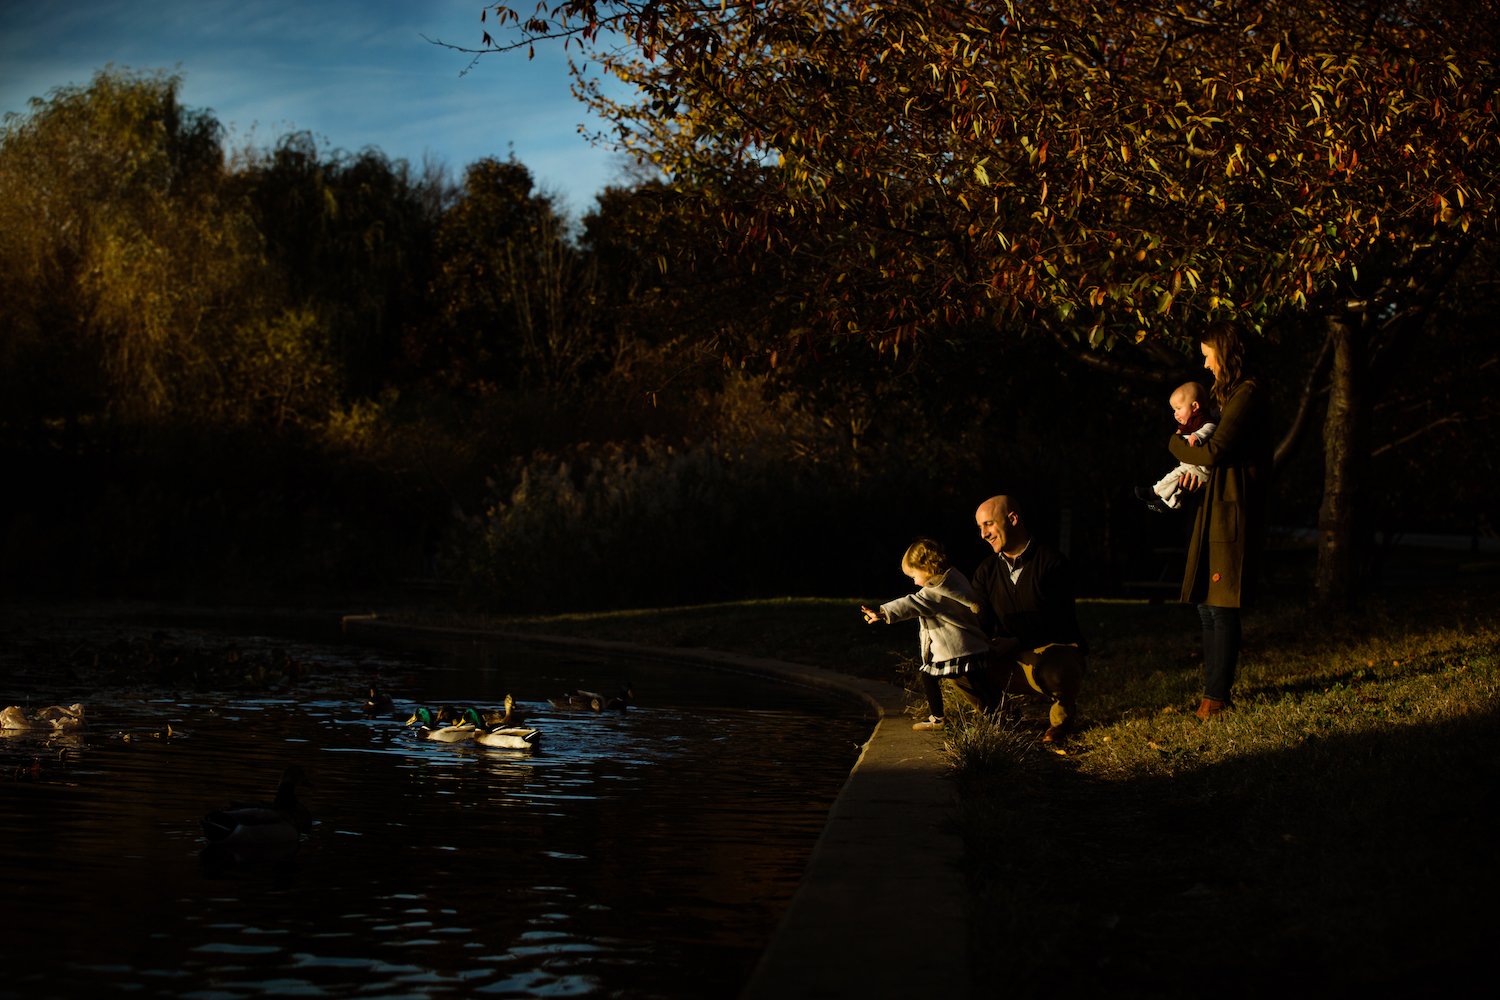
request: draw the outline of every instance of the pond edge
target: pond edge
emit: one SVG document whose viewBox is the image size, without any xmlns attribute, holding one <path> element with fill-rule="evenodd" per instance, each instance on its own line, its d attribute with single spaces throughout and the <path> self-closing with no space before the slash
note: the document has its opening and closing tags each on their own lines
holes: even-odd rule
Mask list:
<svg viewBox="0 0 1500 1000">
<path fill-rule="evenodd" d="M 469 636 L 604 651 L 627 657 L 668 659 L 826 689 L 856 698 L 876 716 L 876 725 L 833 804 L 797 889 L 741 995 L 741 1000 L 877 997 L 909 993 L 963 999 L 970 995 L 966 886 L 961 868 L 963 849 L 954 821 L 956 798 L 940 734 L 912 731 L 904 692 L 894 686 L 814 666 L 710 650 L 644 646 L 628 642 L 472 628 L 413 625 L 383 621 L 375 615 L 345 615 L 339 624 L 346 634 Z"/>
</svg>

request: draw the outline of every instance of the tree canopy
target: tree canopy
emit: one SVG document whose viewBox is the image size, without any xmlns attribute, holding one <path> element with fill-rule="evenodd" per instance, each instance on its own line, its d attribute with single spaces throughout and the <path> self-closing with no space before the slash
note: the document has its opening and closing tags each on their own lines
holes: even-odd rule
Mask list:
<svg viewBox="0 0 1500 1000">
<path fill-rule="evenodd" d="M 232 330 L 219 321 L 227 299 L 254 299 L 257 239 L 243 210 L 218 196 L 223 169 L 219 124 L 209 114 L 181 107 L 177 99 L 178 77 L 99 73 L 87 88 L 62 88 L 27 117 L 8 115 L 0 140 L 0 288 L 7 305 L 0 323 L 0 346 L 10 357 L 3 370 L 19 377 L 7 394 L 33 416 L 61 417 L 106 407 L 131 419 L 153 418 L 184 394 L 200 399 L 224 394 L 218 364 Z"/>
<path fill-rule="evenodd" d="M 526 14 L 504 5 L 491 8 L 501 22 L 516 22 L 521 40 L 486 36 L 492 49 L 559 37 L 582 50 L 575 64 L 588 100 L 614 125 L 616 141 L 688 186 L 718 196 L 717 214 L 743 246 L 793 259 L 817 290 L 818 328 L 893 344 L 962 322 L 1015 318 L 1093 346 L 1171 340 L 1210 317 L 1238 317 L 1258 327 L 1285 309 L 1396 296 L 1492 224 L 1500 135 L 1496 127 L 1496 4 L 1419 0 L 1217 0 L 1210 2 L 931 3 L 926 0 L 727 0 L 566 0 Z M 612 100 L 596 82 L 600 69 L 636 86 L 634 100 Z"/>
</svg>

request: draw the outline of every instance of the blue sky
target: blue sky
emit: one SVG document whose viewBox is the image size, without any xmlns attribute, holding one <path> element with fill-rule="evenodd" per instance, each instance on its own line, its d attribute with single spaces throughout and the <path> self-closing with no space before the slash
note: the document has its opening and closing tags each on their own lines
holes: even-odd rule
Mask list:
<svg viewBox="0 0 1500 1000">
<path fill-rule="evenodd" d="M 523 52 L 484 56 L 469 71 L 472 56 L 433 44 L 429 39 L 476 47 L 493 20 L 480 23 L 481 0 L 0 0 L 0 113 L 26 111 L 28 100 L 65 85 L 86 85 L 98 69 L 165 70 L 183 76 L 181 99 L 187 106 L 210 109 L 227 130 L 226 145 L 267 147 L 291 130 L 316 135 L 325 150 L 377 147 L 390 157 L 421 165 L 424 156 L 446 163 L 455 177 L 481 156 L 515 157 L 529 168 L 541 190 L 560 195 L 567 210 L 581 216 L 604 185 L 621 181 L 621 155 L 588 143 L 577 126 L 599 126 L 570 92 L 565 58 L 559 45 L 540 48 L 532 61 Z"/>
</svg>

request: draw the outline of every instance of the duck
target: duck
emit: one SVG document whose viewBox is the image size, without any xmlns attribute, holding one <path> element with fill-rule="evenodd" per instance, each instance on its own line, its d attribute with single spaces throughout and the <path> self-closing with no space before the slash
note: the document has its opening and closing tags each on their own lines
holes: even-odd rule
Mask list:
<svg viewBox="0 0 1500 1000">
<path fill-rule="evenodd" d="M 470 708 L 465 713 L 465 721 L 474 726 L 475 730 L 474 741 L 484 746 L 513 749 L 534 749 L 541 732 L 534 728 L 499 726 L 488 727 L 484 725 L 479 710 Z"/>
<path fill-rule="evenodd" d="M 628 681 L 617 695 L 612 696 L 606 699 L 604 707 L 607 710 L 625 710 L 634 698 L 634 692 Z"/>
<path fill-rule="evenodd" d="M 591 710 L 597 712 L 608 710 L 624 710 L 635 696 L 632 687 L 628 681 L 618 694 L 610 696 L 579 689 L 565 694 L 558 698 L 548 700 L 554 708 L 566 710 Z"/>
<path fill-rule="evenodd" d="M 549 704 L 553 707 L 560 710 L 572 710 L 585 709 L 602 710 L 602 701 L 594 701 L 599 696 L 580 690 L 566 693 L 558 697 L 548 699 Z"/>
<path fill-rule="evenodd" d="M 29 714 L 19 706 L 10 706 L 0 711 L 0 729 L 13 730 L 43 730 L 57 732 L 72 732 L 84 728 L 84 708 L 82 704 L 77 703 L 67 706 L 48 706 Z"/>
<path fill-rule="evenodd" d="M 480 723 L 485 727 L 492 728 L 508 728 L 518 726 L 524 721 L 526 713 L 515 701 L 512 694 L 506 693 L 503 704 L 503 711 L 491 710 L 483 710 L 478 713 Z"/>
<path fill-rule="evenodd" d="M 406 726 L 416 725 L 420 735 L 429 740 L 452 743 L 472 739 L 479 730 L 474 723 L 455 717 L 451 709 L 445 706 L 435 713 L 424 707 L 419 707 L 407 721 Z"/>
<path fill-rule="evenodd" d="M 369 693 L 363 709 L 369 714 L 381 714 L 393 711 L 394 703 L 391 697 L 376 686 L 369 687 Z"/>
<path fill-rule="evenodd" d="M 209 813 L 202 818 L 200 825 L 209 843 L 239 846 L 252 845 L 281 845 L 297 843 L 302 834 L 310 832 L 312 825 L 311 813 L 296 798 L 295 790 L 298 784 L 308 785 L 303 767 L 294 764 L 286 767 L 278 784 L 274 799 L 270 803 L 233 802 L 224 808 Z"/>
</svg>

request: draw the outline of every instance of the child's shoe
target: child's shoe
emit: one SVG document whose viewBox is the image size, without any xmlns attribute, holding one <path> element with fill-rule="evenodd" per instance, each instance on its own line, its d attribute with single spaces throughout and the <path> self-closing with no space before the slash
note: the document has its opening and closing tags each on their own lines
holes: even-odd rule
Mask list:
<svg viewBox="0 0 1500 1000">
<path fill-rule="evenodd" d="M 944 722 L 943 718 L 934 716 L 929 716 L 927 720 L 915 723 L 912 726 L 913 730 L 924 731 L 940 730 L 944 728 Z"/>
</svg>

